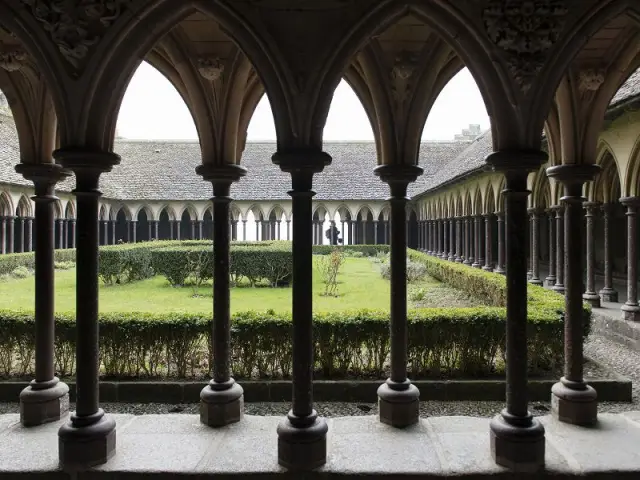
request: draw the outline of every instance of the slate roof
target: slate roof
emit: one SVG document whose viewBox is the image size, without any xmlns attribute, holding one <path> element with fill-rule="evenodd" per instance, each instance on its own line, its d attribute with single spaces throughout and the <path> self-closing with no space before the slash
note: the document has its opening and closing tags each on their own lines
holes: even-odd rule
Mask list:
<svg viewBox="0 0 640 480">
<path fill-rule="evenodd" d="M 631 98 L 640 94 L 640 68 L 632 74 L 620 88 L 616 93 L 610 103 L 610 107 L 613 107 Z"/>
</svg>

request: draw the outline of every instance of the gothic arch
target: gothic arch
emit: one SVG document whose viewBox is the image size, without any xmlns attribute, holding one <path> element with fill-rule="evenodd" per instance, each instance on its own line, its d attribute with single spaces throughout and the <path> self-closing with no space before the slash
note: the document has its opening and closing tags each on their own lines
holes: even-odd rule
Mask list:
<svg viewBox="0 0 640 480">
<path fill-rule="evenodd" d="M 495 195 L 493 186 L 490 182 L 487 188 L 487 193 L 485 198 L 484 209 L 484 213 L 491 214 L 495 213 L 496 207 Z"/>
<path fill-rule="evenodd" d="M 11 216 L 15 215 L 15 211 L 11 197 L 5 192 L 0 192 L 0 216 Z"/>
<path fill-rule="evenodd" d="M 25 217 L 33 217 L 33 211 L 32 213 L 31 203 L 26 195 L 22 194 L 19 199 L 15 212 L 16 216 Z"/>
<path fill-rule="evenodd" d="M 159 210 L 159 216 L 162 215 L 162 212 L 166 212 L 169 221 L 174 221 L 178 219 L 178 218 L 174 209 L 171 205 L 167 204 L 165 204 Z"/>
<path fill-rule="evenodd" d="M 625 185 L 625 191 L 623 196 L 640 196 L 640 134 L 637 138 L 629 156 Z"/>
<path fill-rule="evenodd" d="M 72 201 L 68 201 L 65 208 L 65 218 L 68 219 L 74 219 L 76 218 L 76 214 L 75 205 Z"/>
<path fill-rule="evenodd" d="M 111 210 L 117 212 L 115 213 L 116 219 L 119 214 L 122 211 L 126 219 L 126 220 L 131 221 L 133 218 L 132 212 L 126 204 L 122 204 Z M 136 213 L 136 219 L 137 217 L 137 211 Z"/>
</svg>

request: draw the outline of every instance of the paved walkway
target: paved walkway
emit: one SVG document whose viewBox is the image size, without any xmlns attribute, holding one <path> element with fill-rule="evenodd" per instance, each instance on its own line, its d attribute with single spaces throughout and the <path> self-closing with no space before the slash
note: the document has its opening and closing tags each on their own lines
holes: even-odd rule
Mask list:
<svg viewBox="0 0 640 480">
<path fill-rule="evenodd" d="M 0 478 L 28 478 L 85 479 L 107 479 L 196 478 L 293 478 L 380 478 L 393 474 L 415 475 L 424 478 L 467 476 L 477 479 L 569 478 L 597 474 L 598 479 L 638 479 L 640 474 L 640 411 L 622 414 L 602 414 L 595 428 L 581 428 L 560 423 L 548 417 L 540 417 L 546 429 L 546 470 L 531 476 L 515 474 L 495 465 L 490 455 L 489 438 L 489 419 L 468 417 L 435 417 L 421 420 L 418 425 L 400 430 L 381 424 L 376 417 L 346 417 L 329 419 L 328 464 L 312 475 L 287 472 L 277 465 L 277 425 L 281 417 L 245 417 L 241 423 L 220 429 L 212 429 L 202 425 L 196 415 L 152 415 L 144 416 L 114 415 L 118 426 L 117 452 L 109 462 L 90 473 L 74 476 L 58 472 L 57 447 L 57 423 L 30 429 L 20 427 L 17 415 L 0 415 Z"/>
</svg>

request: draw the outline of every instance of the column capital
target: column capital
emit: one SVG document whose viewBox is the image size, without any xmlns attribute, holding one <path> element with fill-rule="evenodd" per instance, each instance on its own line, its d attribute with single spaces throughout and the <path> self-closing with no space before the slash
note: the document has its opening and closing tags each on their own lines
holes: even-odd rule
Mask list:
<svg viewBox="0 0 640 480">
<path fill-rule="evenodd" d="M 582 197 L 582 187 L 585 183 L 594 179 L 597 174 L 601 171 L 601 166 L 593 164 L 568 164 L 552 166 L 546 169 L 547 176 L 556 180 L 563 184 L 565 188 L 565 195 L 562 199 L 566 200 L 572 197 Z"/>
<path fill-rule="evenodd" d="M 614 202 L 606 202 L 602 203 L 600 208 L 604 213 L 608 214 L 612 212 L 614 207 Z"/>
<path fill-rule="evenodd" d="M 423 169 L 417 165 L 397 164 L 389 164 L 387 165 L 380 165 L 374 169 L 374 173 L 384 182 L 390 186 L 391 194 L 392 198 L 406 197 L 407 189 L 409 183 L 415 182 L 418 177 L 423 174 Z"/>
<path fill-rule="evenodd" d="M 102 173 L 109 172 L 116 165 L 120 164 L 120 156 L 112 152 L 108 152 L 92 150 L 81 148 L 64 148 L 53 151 L 53 158 L 66 169 L 73 171 L 76 177 L 76 187 L 74 192 L 91 193 L 99 193 L 98 188 L 99 178 Z"/>
<path fill-rule="evenodd" d="M 527 213 L 531 215 L 532 216 L 537 216 L 543 213 L 544 211 L 544 209 L 540 207 L 532 207 L 527 209 Z"/>
<path fill-rule="evenodd" d="M 535 171 L 548 160 L 548 155 L 544 152 L 540 150 L 525 150 L 527 149 L 515 150 L 503 150 L 490 153 L 485 159 L 485 162 L 489 164 L 495 172 L 502 172 L 506 174 L 524 174 L 528 175 L 531 171 Z"/>
<path fill-rule="evenodd" d="M 272 162 L 280 167 L 282 171 L 292 174 L 292 181 L 293 191 L 311 191 L 313 175 L 322 171 L 324 167 L 330 165 L 332 160 L 331 156 L 325 152 L 312 148 L 297 149 L 278 151 L 272 155 Z"/>
<path fill-rule="evenodd" d="M 197 166 L 195 170 L 197 174 L 202 176 L 204 180 L 211 182 L 214 190 L 214 196 L 219 197 L 229 197 L 231 184 L 237 181 L 242 177 L 246 175 L 247 169 L 237 164 L 215 164 L 207 163 Z"/>
<path fill-rule="evenodd" d="M 636 208 L 640 206 L 640 197 L 623 197 L 619 199 L 619 200 L 621 204 L 627 207 L 634 207 Z"/>
<path fill-rule="evenodd" d="M 66 170 L 61 166 L 55 163 L 35 164 L 21 163 L 15 166 L 16 172 L 20 174 L 26 179 L 34 183 L 36 192 L 36 197 L 52 196 L 51 200 L 55 199 L 52 191 L 56 183 L 71 175 L 70 171 Z"/>
<path fill-rule="evenodd" d="M 593 216 L 597 211 L 601 205 L 601 203 L 599 202 L 594 202 L 588 201 L 590 202 L 585 202 L 584 201 L 583 206 L 586 211 L 585 216 Z"/>
</svg>

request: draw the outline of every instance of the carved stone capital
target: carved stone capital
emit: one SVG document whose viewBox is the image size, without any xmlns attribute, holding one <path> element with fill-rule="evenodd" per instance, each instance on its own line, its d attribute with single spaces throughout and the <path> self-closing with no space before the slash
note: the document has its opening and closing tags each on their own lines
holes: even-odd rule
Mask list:
<svg viewBox="0 0 640 480">
<path fill-rule="evenodd" d="M 197 67 L 199 72 L 202 77 L 210 81 L 218 81 L 223 79 L 224 71 L 225 67 L 223 61 L 218 57 L 200 57 L 197 62 Z"/>
<path fill-rule="evenodd" d="M 0 67 L 8 72 L 12 72 L 20 70 L 26 64 L 27 58 L 27 54 L 23 51 L 19 49 L 7 50 L 0 48 Z"/>
<path fill-rule="evenodd" d="M 593 92 L 597 91 L 604 82 L 605 78 L 605 73 L 604 69 L 587 69 L 579 72 L 579 90 L 582 95 L 588 92 Z"/>
</svg>

